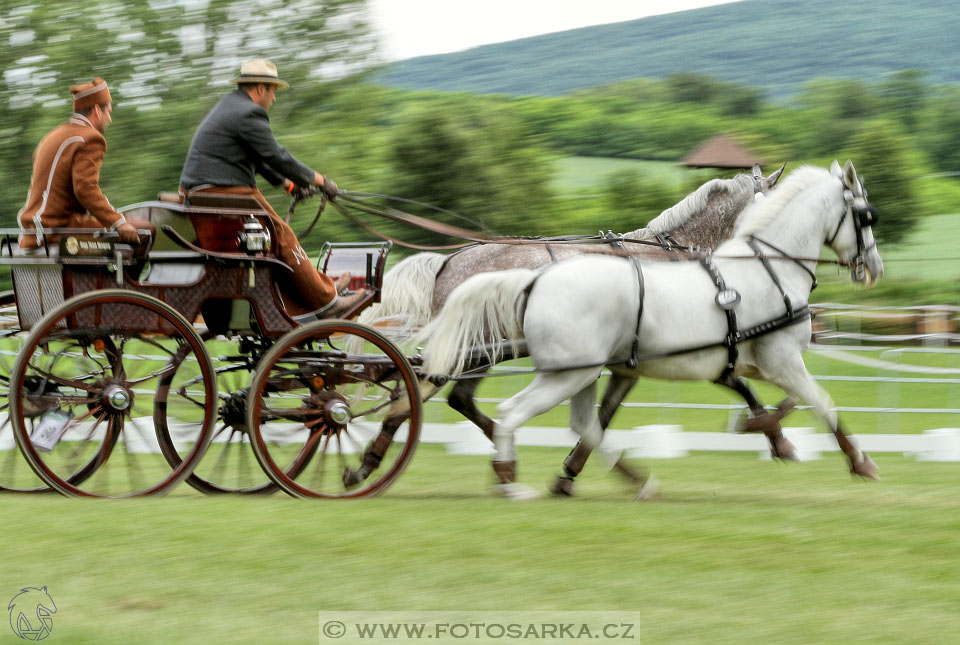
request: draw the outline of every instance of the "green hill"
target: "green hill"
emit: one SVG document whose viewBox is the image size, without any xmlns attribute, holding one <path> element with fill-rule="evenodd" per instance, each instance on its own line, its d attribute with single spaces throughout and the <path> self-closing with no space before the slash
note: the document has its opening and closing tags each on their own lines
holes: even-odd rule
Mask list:
<svg viewBox="0 0 960 645">
<path fill-rule="evenodd" d="M 876 83 L 895 70 L 916 69 L 926 71 L 929 82 L 960 82 L 960 50 L 956 36 L 960 31 L 960 13 L 955 0 L 845 0 L 744 0 L 736 3 L 562 32 L 485 46 L 456 53 L 416 58 L 391 64 L 382 72 L 382 83 L 405 88 L 524 95 L 560 95 L 576 89 L 636 78 L 658 78 L 681 72 L 694 72 L 766 90 L 771 97 L 783 97 L 798 91 L 806 81 L 817 77 L 846 78 Z"/>
</svg>

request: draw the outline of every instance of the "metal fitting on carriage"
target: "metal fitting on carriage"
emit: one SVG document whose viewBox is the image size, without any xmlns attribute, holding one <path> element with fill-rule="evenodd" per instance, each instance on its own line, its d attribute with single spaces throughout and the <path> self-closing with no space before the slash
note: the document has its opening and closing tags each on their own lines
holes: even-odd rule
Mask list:
<svg viewBox="0 0 960 645">
<path fill-rule="evenodd" d="M 269 248 L 271 239 L 269 232 L 259 221 L 255 216 L 251 215 L 244 221 L 243 229 L 238 235 L 238 243 L 241 249 L 245 250 L 249 254 L 253 254 L 265 252 Z"/>
</svg>

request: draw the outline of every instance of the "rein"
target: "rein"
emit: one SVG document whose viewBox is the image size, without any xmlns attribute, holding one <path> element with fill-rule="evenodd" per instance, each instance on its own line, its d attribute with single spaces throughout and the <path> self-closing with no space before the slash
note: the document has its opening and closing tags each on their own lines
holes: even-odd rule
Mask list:
<svg viewBox="0 0 960 645">
<path fill-rule="evenodd" d="M 630 253 L 622 249 L 624 243 L 657 247 L 669 251 L 686 252 L 695 259 L 713 254 L 709 248 L 679 244 L 667 234 L 657 235 L 655 240 L 634 238 L 619 234 L 548 237 L 498 236 L 485 231 L 479 232 L 435 221 L 390 207 L 380 208 L 368 204 L 365 200 L 372 198 L 384 199 L 421 206 L 477 224 L 471 220 L 455 212 L 414 200 L 386 195 L 340 191 L 336 199 L 330 201 L 343 216 L 370 234 L 403 247 L 421 251 L 455 250 L 478 244 L 535 245 L 572 244 L 610 244 L 621 247 L 608 254 L 631 257 Z M 349 209 L 386 218 L 445 236 L 456 237 L 467 241 L 462 243 L 446 245 L 423 245 L 403 241 L 381 232 L 358 218 Z M 851 266 L 851 261 L 792 256 L 764 240 L 756 239 L 780 255 L 767 255 L 756 248 L 754 255 L 713 255 L 715 258 L 746 260 L 790 260 L 804 268 L 816 284 L 813 272 L 801 263 L 828 264 L 840 266 Z M 316 194 L 322 194 L 322 190 L 310 188 L 300 190 L 294 197 L 287 214 L 287 222 L 299 201 Z M 298 237 L 304 237 L 311 232 L 323 211 L 327 201 L 324 195 L 316 214 L 308 227 Z"/>
</svg>

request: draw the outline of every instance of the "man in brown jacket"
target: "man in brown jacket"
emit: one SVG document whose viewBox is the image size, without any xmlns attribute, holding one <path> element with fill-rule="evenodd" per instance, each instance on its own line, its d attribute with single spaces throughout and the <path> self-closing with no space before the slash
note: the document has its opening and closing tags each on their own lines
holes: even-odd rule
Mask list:
<svg viewBox="0 0 960 645">
<path fill-rule="evenodd" d="M 116 230 L 122 242 L 139 243 L 137 228 L 153 231 L 152 224 L 140 221 L 128 221 L 114 209 L 102 192 L 99 183 L 100 170 L 106 149 L 104 132 L 112 120 L 112 100 L 106 82 L 99 77 L 90 82 L 70 87 L 74 112 L 68 122 L 57 127 L 43 138 L 34 152 L 32 179 L 26 203 L 17 216 L 22 230 L 18 243 L 22 249 L 38 248 L 44 241 L 55 242 L 58 236 L 46 234 L 40 229 L 59 228 L 83 228 Z"/>
</svg>

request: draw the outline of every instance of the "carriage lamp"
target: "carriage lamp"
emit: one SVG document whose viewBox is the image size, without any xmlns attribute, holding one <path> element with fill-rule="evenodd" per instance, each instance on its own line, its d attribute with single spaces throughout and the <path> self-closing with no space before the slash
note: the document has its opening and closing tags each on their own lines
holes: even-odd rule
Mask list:
<svg viewBox="0 0 960 645">
<path fill-rule="evenodd" d="M 269 232 L 259 221 L 255 216 L 251 215 L 244 222 L 243 229 L 238 236 L 238 242 L 241 248 L 245 250 L 248 254 L 252 254 L 265 252 L 269 248 L 270 242 L 270 236 Z"/>
</svg>

